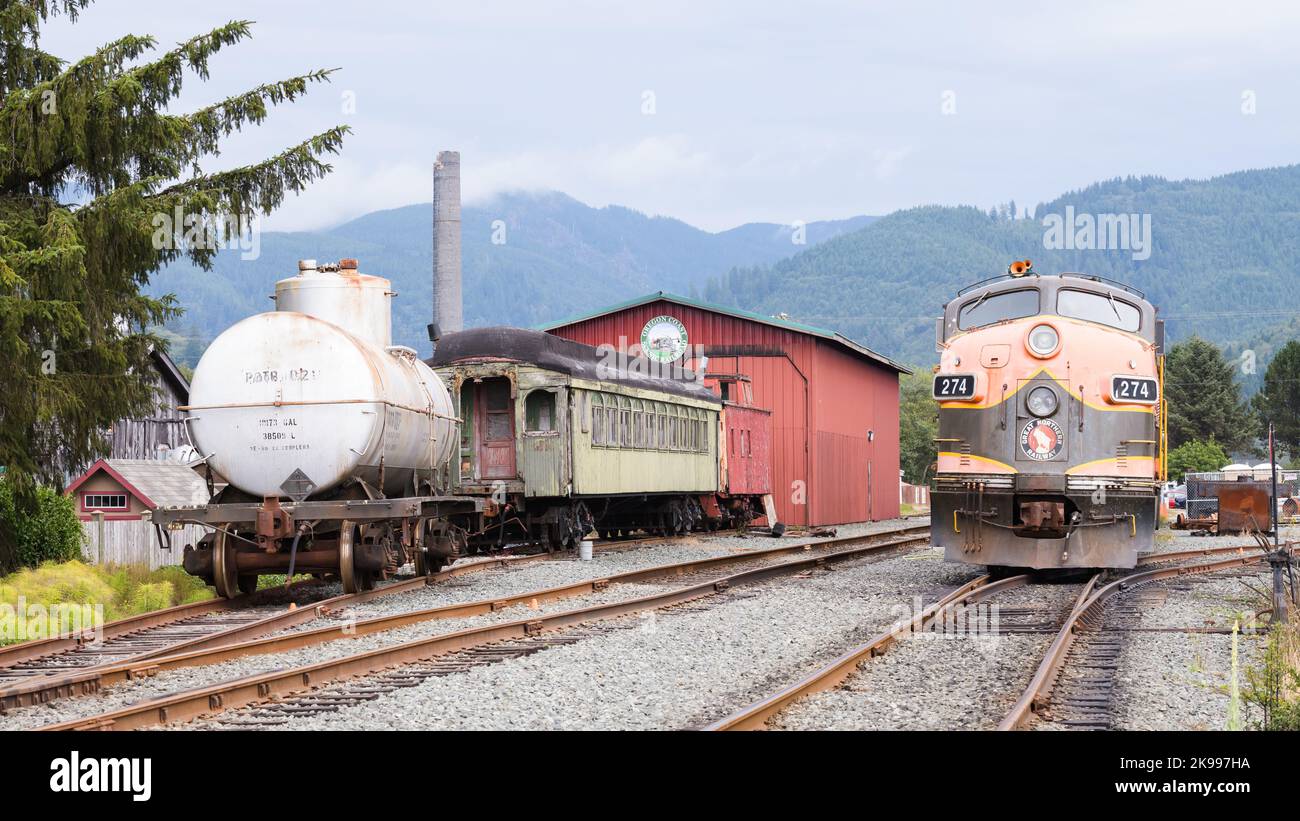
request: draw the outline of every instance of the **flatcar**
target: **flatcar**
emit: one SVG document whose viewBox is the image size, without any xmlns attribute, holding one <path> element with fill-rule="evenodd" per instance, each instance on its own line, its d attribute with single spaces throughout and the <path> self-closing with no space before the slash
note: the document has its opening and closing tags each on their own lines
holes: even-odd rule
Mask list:
<svg viewBox="0 0 1300 821">
<path fill-rule="evenodd" d="M 1038 275 L 1028 260 L 1013 264 L 1006 275 L 965 288 L 946 304 L 936 330 L 940 362 L 935 372 L 933 396 L 938 403 L 937 465 L 932 486 L 932 536 L 948 560 L 997 567 L 1032 568 L 1131 568 L 1153 544 L 1163 467 L 1163 323 L 1143 293 L 1117 282 L 1082 274 Z"/>
<path fill-rule="evenodd" d="M 441 338 L 430 364 L 444 380 L 461 421 L 459 455 L 450 484 L 458 494 L 484 498 L 485 529 L 471 536 L 471 547 L 482 550 L 522 541 L 538 542 L 552 549 L 571 545 L 594 530 L 607 538 L 639 532 L 681 534 L 695 529 L 739 526 L 766 512 L 763 500 L 770 492 L 770 413 L 741 401 L 722 400 L 701 375 L 678 367 L 670 369 L 631 352 L 603 350 L 533 330 L 495 327 L 464 331 Z"/>
</svg>

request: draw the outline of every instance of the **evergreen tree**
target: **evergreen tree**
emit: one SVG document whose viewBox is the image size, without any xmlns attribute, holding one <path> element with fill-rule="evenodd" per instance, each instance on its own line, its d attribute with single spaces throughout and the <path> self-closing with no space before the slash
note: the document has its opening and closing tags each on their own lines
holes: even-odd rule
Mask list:
<svg viewBox="0 0 1300 821">
<path fill-rule="evenodd" d="M 1168 469 L 1170 478 L 1176 481 L 1182 481 L 1188 472 L 1210 472 L 1219 470 L 1227 465 L 1229 458 L 1225 451 L 1212 439 L 1208 441 L 1192 440 L 1184 443 L 1170 452 L 1168 459 Z"/>
<path fill-rule="evenodd" d="M 1213 440 L 1230 450 L 1235 450 L 1252 441 L 1255 431 L 1254 419 L 1242 402 L 1233 366 L 1227 362 L 1216 346 L 1198 337 L 1194 337 L 1173 347 L 1166 358 L 1165 371 L 1165 393 L 1168 404 L 1169 446 L 1174 449 L 1191 440 Z"/>
<path fill-rule="evenodd" d="M 69 472 L 104 452 L 106 428 L 116 419 L 142 412 L 150 403 L 148 351 L 164 343 L 149 330 L 179 312 L 173 298 L 149 298 L 141 292 L 159 266 L 183 256 L 207 270 L 216 251 L 250 228 L 253 220 L 331 169 L 320 158 L 339 149 L 347 127 L 332 128 L 255 165 L 207 173 L 199 165 L 219 155 L 223 137 L 264 120 L 270 107 L 295 100 L 331 72 L 317 71 L 266 85 L 185 114 L 167 110 L 190 76 L 208 80 L 210 57 L 250 36 L 250 22 L 234 21 L 160 52 L 153 37 L 127 35 L 70 64 L 40 48 L 43 25 L 61 14 L 74 23 L 91 0 L 0 0 L 0 98 L 5 125 L 0 151 L 0 359 L 4 364 L 0 398 L 0 462 L 22 506 L 34 504 L 36 483 L 60 486 Z M 13 560 L 0 543 L 0 568 Z"/>
<path fill-rule="evenodd" d="M 934 473 L 929 470 L 936 460 L 937 453 L 934 439 L 937 435 L 938 405 L 932 397 L 933 375 L 929 369 L 919 369 L 914 374 L 900 376 L 900 466 L 904 471 L 905 481 L 914 484 L 920 484 Z"/>
<path fill-rule="evenodd" d="M 1273 422 L 1277 442 L 1294 456 L 1300 453 L 1300 343 L 1293 339 L 1277 352 L 1266 369 L 1262 390 L 1253 397 L 1253 406 L 1259 417 L 1260 431 L 1266 431 L 1268 422 Z"/>
</svg>

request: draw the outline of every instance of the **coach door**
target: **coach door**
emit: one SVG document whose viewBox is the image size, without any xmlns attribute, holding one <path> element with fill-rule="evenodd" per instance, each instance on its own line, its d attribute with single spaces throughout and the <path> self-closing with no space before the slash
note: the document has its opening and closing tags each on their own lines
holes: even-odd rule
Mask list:
<svg viewBox="0 0 1300 821">
<path fill-rule="evenodd" d="M 480 478 L 484 480 L 509 479 L 517 476 L 514 410 L 509 381 L 504 378 L 489 378 L 475 384 L 475 399 L 474 404 L 476 443 Z"/>
</svg>

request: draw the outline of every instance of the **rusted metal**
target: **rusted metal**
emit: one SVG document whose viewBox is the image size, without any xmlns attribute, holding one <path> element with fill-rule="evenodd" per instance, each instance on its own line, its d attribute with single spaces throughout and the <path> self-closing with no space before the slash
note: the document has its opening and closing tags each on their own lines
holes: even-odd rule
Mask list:
<svg viewBox="0 0 1300 821">
<path fill-rule="evenodd" d="M 806 571 L 822 561 L 841 562 L 927 540 L 924 535 L 913 535 L 844 549 L 827 556 L 812 556 L 760 567 L 644 597 L 438 635 L 320 663 L 261 674 L 139 703 L 100 715 L 65 722 L 40 728 L 46 730 L 83 729 L 132 729 L 192 719 L 209 713 L 300 691 L 323 682 L 370 674 L 376 671 L 506 639 L 526 638 L 542 631 L 642 612 L 710 596 L 728 589 Z M 739 556 L 716 557 L 686 564 L 699 567 L 752 559 L 767 554 L 799 550 L 804 545 Z M 609 577 L 608 581 L 633 581 L 677 567 L 672 565 Z M 881 533 L 841 539 L 839 546 L 851 541 L 870 541 Z M 155 663 L 159 669 L 166 669 L 171 661 L 159 658 Z M 212 707 L 212 697 L 219 697 L 219 707 Z M 208 657 L 220 659 L 220 653 Z M 539 598 L 538 592 L 528 598 Z"/>
<path fill-rule="evenodd" d="M 1238 556 L 1206 563 L 1159 568 L 1131 574 L 1092 591 L 1098 577 L 1094 577 L 1077 602 L 1050 646 L 1026 689 L 997 727 L 1001 731 L 1023 729 L 1034 715 L 1049 703 L 1051 690 L 1073 642 L 1087 620 L 1096 618 L 1109 599 L 1119 593 L 1155 581 L 1182 576 L 1206 573 L 1260 563 L 1261 557 L 1256 554 Z"/>
<path fill-rule="evenodd" d="M 1025 530 L 1060 531 L 1065 529 L 1065 506 L 1063 501 L 1030 501 L 1020 503 L 1021 519 Z"/>
<path fill-rule="evenodd" d="M 280 540 L 293 535 L 295 528 L 293 515 L 280 506 L 279 496 L 267 496 L 257 511 L 256 530 L 258 545 L 268 552 L 275 552 L 278 548 Z"/>
<path fill-rule="evenodd" d="M 1016 576 L 1000 582 L 989 583 L 989 577 L 983 576 L 954 591 L 922 612 L 912 620 L 900 621 L 884 633 L 845 653 L 826 666 L 774 694 L 756 702 L 708 726 L 705 730 L 761 730 L 771 718 L 805 695 L 833 688 L 853 673 L 859 663 L 886 652 L 900 632 L 918 632 L 937 619 L 942 619 L 957 606 L 973 604 L 986 597 L 1026 583 L 1028 576 Z M 1149 555 L 1138 560 L 1140 564 L 1179 560 L 1197 556 L 1231 553 L 1244 557 L 1248 548 L 1239 546 Z M 1084 593 L 1091 589 L 1091 580 Z"/>
<path fill-rule="evenodd" d="M 57 672 L 53 674 L 30 674 L 25 680 L 0 686 L 0 710 L 33 705 L 64 697 L 92 694 L 105 684 L 152 675 L 164 668 L 153 659 L 206 658 L 203 654 L 229 646 L 246 647 L 252 637 L 298 625 L 319 617 L 320 613 L 474 572 L 526 562 L 546 560 L 546 555 L 520 557 L 504 557 L 465 563 L 428 577 L 419 577 L 356 594 L 346 594 L 258 619 L 239 621 L 224 629 L 133 654 L 128 660 L 102 665 L 89 665 L 75 672 Z M 104 640 L 138 636 L 146 638 L 150 630 L 194 619 L 205 614 L 239 612 L 259 605 L 263 593 L 237 600 L 214 599 L 120 620 L 104 626 Z M 52 670 L 67 670 L 58 658 L 61 654 L 75 651 L 86 644 L 72 636 L 22 643 L 0 649 L 0 677 L 7 668 L 48 659 Z M 291 589 L 309 588 L 320 584 L 314 580 L 294 584 Z"/>
<path fill-rule="evenodd" d="M 854 672 L 861 661 L 883 654 L 901 634 L 920 632 L 940 615 L 956 605 L 977 601 L 980 593 L 986 594 L 1024 585 L 1028 580 L 1027 576 L 1016 576 L 994 582 L 986 575 L 975 579 L 947 595 L 912 618 L 898 621 L 885 632 L 841 655 L 825 667 L 772 695 L 748 706 L 704 728 L 711 731 L 762 729 L 768 720 L 803 696 L 834 688 Z"/>
<path fill-rule="evenodd" d="M 1269 509 L 1271 497 L 1268 484 L 1263 482 L 1238 481 L 1214 483 L 1213 491 L 1218 501 L 1217 534 L 1222 535 L 1270 531 L 1272 527 Z"/>
<path fill-rule="evenodd" d="M 718 557 L 639 569 L 614 576 L 518 594 L 512 597 L 490 599 L 412 611 L 310 630 L 252 640 L 250 631 L 239 642 L 210 639 L 174 646 L 170 651 L 136 657 L 123 662 L 0 689 L 0 708 L 12 708 L 96 691 L 103 687 L 166 670 L 213 664 L 247 656 L 284 652 L 330 641 L 372 634 L 430 620 L 471 617 L 499 611 L 518 604 L 536 604 L 600 591 L 615 583 L 634 583 L 782 555 L 834 548 L 885 538 L 886 543 L 872 546 L 870 550 L 892 549 L 899 546 L 888 542 L 890 537 L 906 538 L 925 529 L 915 526 L 880 533 Z M 280 614 L 269 626 L 281 631 L 355 603 L 420 585 L 425 579 L 416 579 L 362 593 L 335 597 L 291 613 Z M 459 574 L 453 569 L 432 577 L 435 581 Z M 506 560 L 489 560 L 477 566 L 501 566 Z M 543 556 L 520 557 L 514 561 L 542 560 Z M 89 685 L 82 691 L 67 688 Z M 270 632 L 262 625 L 259 633 Z"/>
<path fill-rule="evenodd" d="M 258 604 L 257 598 L 250 598 L 236 603 L 223 599 L 214 599 L 190 603 L 125 618 L 106 623 L 95 629 L 93 637 L 106 640 L 151 629 L 204 614 L 218 612 Z M 72 650 L 90 641 L 92 637 L 83 633 L 58 636 L 0 647 L 0 674 L 6 668 L 24 662 Z M 294 584 L 294 590 L 315 586 L 320 583 L 314 580 Z"/>
</svg>

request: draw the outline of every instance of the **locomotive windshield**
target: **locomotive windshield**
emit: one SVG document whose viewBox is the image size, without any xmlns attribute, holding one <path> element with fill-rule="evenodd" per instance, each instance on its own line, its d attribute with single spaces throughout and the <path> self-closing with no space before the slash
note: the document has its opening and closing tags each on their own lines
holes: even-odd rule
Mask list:
<svg viewBox="0 0 1300 821">
<path fill-rule="evenodd" d="M 958 327 L 963 330 L 981 327 L 1003 321 L 1033 316 L 1039 313 L 1039 291 L 1035 289 L 1026 289 L 994 294 L 986 294 L 962 306 L 958 318 Z"/>
<path fill-rule="evenodd" d="M 1141 322 L 1140 310 L 1131 304 L 1114 298 L 1110 295 L 1083 291 L 1063 289 L 1058 294 L 1057 312 L 1062 316 L 1080 319 L 1131 332 L 1139 331 Z"/>
</svg>

